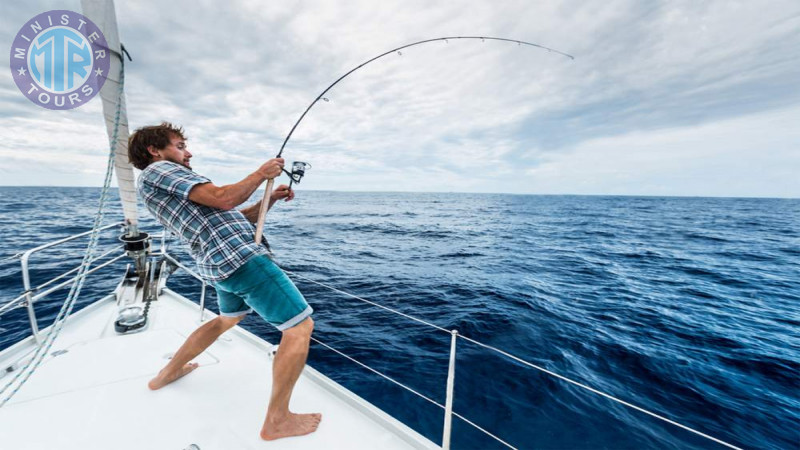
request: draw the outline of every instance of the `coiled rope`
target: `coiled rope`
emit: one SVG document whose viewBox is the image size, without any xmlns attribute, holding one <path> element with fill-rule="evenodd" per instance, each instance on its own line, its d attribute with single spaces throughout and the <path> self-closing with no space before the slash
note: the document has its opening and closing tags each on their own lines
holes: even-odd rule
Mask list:
<svg viewBox="0 0 800 450">
<path fill-rule="evenodd" d="M 120 67 L 119 84 L 114 126 L 112 135 L 110 139 L 110 148 L 105 178 L 98 207 L 88 245 L 74 282 L 66 299 L 52 325 L 45 339 L 36 350 L 31 358 L 0 391 L 0 396 L 7 394 L 0 402 L 0 407 L 4 406 L 23 386 L 44 360 L 72 311 L 81 291 L 87 272 L 95 258 L 95 252 L 99 238 L 100 230 L 105 214 L 107 196 L 113 175 L 115 153 L 119 136 L 119 128 L 123 96 L 124 78 L 124 59 L 120 58 L 121 63 Z"/>
</svg>

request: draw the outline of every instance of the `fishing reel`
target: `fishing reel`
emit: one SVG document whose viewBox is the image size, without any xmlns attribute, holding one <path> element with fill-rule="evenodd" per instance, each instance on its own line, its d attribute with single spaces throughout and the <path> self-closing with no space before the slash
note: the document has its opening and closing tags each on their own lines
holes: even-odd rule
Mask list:
<svg viewBox="0 0 800 450">
<path fill-rule="evenodd" d="M 305 174 L 306 170 L 312 167 L 309 163 L 298 161 L 292 162 L 292 171 L 290 172 L 285 169 L 282 170 L 287 173 L 290 178 L 290 183 L 289 187 L 290 189 L 293 182 L 299 184 Z"/>
</svg>

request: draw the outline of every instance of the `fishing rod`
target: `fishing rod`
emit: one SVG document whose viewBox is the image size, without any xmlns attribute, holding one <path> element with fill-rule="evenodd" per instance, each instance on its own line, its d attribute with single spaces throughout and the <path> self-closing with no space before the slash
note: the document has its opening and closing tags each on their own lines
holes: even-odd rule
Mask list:
<svg viewBox="0 0 800 450">
<path fill-rule="evenodd" d="M 387 55 L 395 53 L 402 56 L 401 50 L 414 46 L 432 42 L 443 41 L 447 43 L 451 40 L 472 40 L 479 39 L 484 42 L 487 40 L 500 41 L 539 48 L 575 60 L 572 55 L 541 45 L 524 41 L 504 38 L 483 36 L 451 36 L 423 40 L 404 45 L 387 51 L 364 62 L 345 73 L 323 90 L 305 110 L 293 126 L 283 142 L 276 158 L 280 158 L 287 143 L 300 123 L 316 103 L 320 100 L 329 101 L 324 97 L 327 92 L 352 73 L 370 63 Z M 269 200 L 273 188 L 274 180 L 269 178 L 260 209 L 255 238 L 255 243 L 260 243 L 263 235 L 263 228 Z M 310 164 L 295 161 L 292 168 L 292 172 L 282 169 L 290 178 L 290 188 L 292 183 L 299 183 Z"/>
</svg>

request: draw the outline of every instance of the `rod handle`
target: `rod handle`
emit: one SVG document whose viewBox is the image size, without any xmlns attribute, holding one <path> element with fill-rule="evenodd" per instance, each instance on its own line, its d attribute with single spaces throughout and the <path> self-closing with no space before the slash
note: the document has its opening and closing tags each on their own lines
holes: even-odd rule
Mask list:
<svg viewBox="0 0 800 450">
<path fill-rule="evenodd" d="M 265 223 L 265 218 L 268 211 L 268 207 L 272 191 L 273 191 L 274 179 L 269 179 L 266 187 L 259 211 L 258 219 L 255 236 L 255 243 L 260 244 L 262 240 L 264 223 Z"/>
</svg>

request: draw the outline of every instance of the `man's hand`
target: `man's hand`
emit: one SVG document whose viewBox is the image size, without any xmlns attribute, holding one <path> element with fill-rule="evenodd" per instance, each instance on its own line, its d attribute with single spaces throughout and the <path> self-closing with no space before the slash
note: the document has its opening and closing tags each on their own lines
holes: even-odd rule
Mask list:
<svg viewBox="0 0 800 450">
<path fill-rule="evenodd" d="M 273 190 L 270 200 L 270 206 L 279 200 L 283 199 L 287 202 L 292 200 L 295 196 L 294 191 L 290 189 L 288 185 L 282 184 Z"/>
<path fill-rule="evenodd" d="M 278 177 L 282 173 L 282 169 L 284 165 L 284 158 L 274 158 L 269 160 L 260 167 L 257 172 L 266 179 L 273 179 Z"/>
<path fill-rule="evenodd" d="M 295 195 L 293 190 L 289 189 L 288 185 L 281 185 L 274 189 L 269 201 L 268 210 L 280 199 L 285 199 L 285 201 L 289 201 L 293 199 Z M 261 201 L 260 199 L 257 203 L 241 210 L 240 210 L 248 220 L 254 223 L 258 222 L 258 215 L 260 211 Z"/>
</svg>

